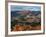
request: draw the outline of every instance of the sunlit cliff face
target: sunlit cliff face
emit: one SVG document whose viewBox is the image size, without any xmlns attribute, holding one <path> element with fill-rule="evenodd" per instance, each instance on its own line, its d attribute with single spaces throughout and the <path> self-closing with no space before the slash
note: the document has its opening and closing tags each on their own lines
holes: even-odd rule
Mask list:
<svg viewBox="0 0 46 37">
<path fill-rule="evenodd" d="M 26 20 L 29 22 L 40 22 L 40 19 L 39 19 L 34 16 L 30 16 L 26 17 Z"/>
</svg>

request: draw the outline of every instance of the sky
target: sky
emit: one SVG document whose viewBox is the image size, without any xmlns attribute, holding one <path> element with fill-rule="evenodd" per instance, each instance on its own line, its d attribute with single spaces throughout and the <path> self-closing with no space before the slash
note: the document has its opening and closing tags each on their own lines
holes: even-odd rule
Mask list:
<svg viewBox="0 0 46 37">
<path fill-rule="evenodd" d="M 40 11 L 41 9 L 41 7 L 39 6 L 23 6 L 11 5 L 11 11 L 16 11 L 25 10 L 36 11 Z"/>
</svg>

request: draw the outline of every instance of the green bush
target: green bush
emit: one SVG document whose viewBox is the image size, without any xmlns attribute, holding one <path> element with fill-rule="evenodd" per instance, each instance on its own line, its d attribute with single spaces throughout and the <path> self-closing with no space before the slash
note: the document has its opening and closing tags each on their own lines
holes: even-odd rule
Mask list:
<svg viewBox="0 0 46 37">
<path fill-rule="evenodd" d="M 12 21 L 11 22 L 11 28 L 12 30 L 14 25 L 15 26 L 16 25 L 18 21 L 16 20 Z"/>
<path fill-rule="evenodd" d="M 30 26 L 34 26 L 41 25 L 41 23 L 39 22 L 32 22 L 32 25 Z"/>
</svg>

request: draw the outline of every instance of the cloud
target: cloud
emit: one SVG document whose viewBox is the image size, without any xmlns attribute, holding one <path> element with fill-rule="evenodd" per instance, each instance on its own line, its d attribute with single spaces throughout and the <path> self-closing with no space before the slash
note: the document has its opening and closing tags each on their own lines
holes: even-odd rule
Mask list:
<svg viewBox="0 0 46 37">
<path fill-rule="evenodd" d="M 14 6 L 16 5 L 13 6 L 12 4 L 11 9 L 12 11 L 21 10 L 27 10 L 36 11 L 40 11 L 41 9 L 41 7 L 39 6 Z"/>
</svg>

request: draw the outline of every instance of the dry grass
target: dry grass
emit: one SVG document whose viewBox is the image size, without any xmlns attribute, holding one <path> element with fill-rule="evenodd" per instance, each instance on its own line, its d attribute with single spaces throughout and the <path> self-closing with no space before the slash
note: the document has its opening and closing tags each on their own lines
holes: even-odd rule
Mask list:
<svg viewBox="0 0 46 37">
<path fill-rule="evenodd" d="M 33 30 L 41 30 L 41 26 L 40 25 L 36 26 L 25 25 L 25 26 L 16 25 L 14 26 L 12 31 L 22 31 Z"/>
</svg>

